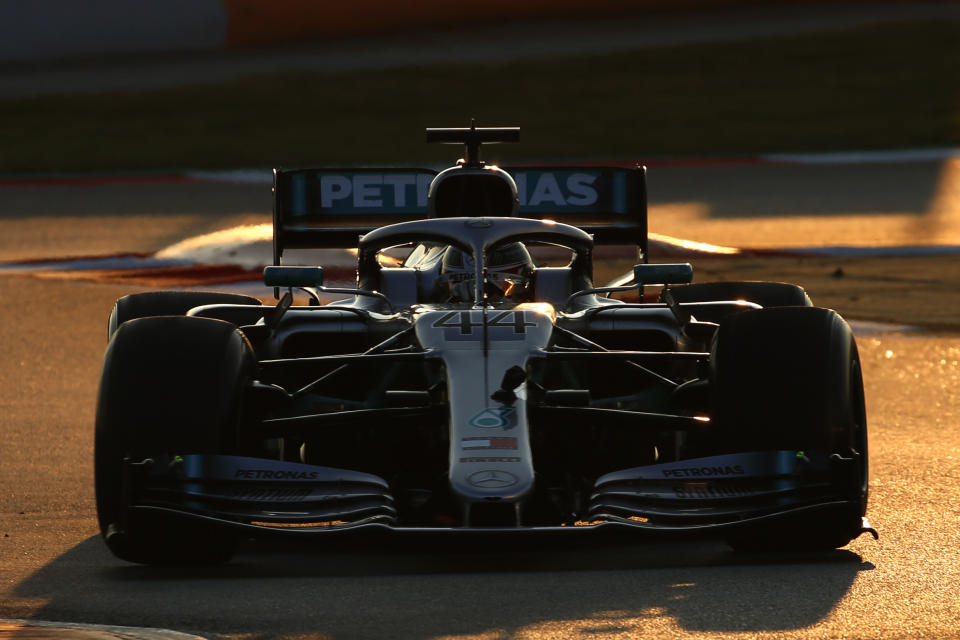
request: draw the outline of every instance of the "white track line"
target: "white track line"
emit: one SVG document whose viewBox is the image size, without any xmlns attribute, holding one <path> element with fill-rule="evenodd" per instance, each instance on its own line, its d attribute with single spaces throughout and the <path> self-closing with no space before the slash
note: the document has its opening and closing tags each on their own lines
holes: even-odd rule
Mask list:
<svg viewBox="0 0 960 640">
<path fill-rule="evenodd" d="M 0 619 L 0 632 L 11 630 L 16 634 L 21 628 L 31 638 L 45 637 L 39 634 L 38 630 L 46 629 L 50 631 L 46 636 L 51 639 L 76 637 L 89 638 L 89 633 L 94 632 L 102 633 L 104 639 L 113 638 L 120 640 L 205 640 L 205 637 L 164 629 L 90 624 L 36 620 Z M 87 632 L 83 634 L 71 634 L 70 631 Z"/>
<path fill-rule="evenodd" d="M 759 156 L 764 162 L 775 163 L 815 165 L 836 165 L 923 162 L 934 162 L 960 157 L 960 148 L 930 148 L 922 149 L 856 151 L 817 153 L 786 153 L 766 154 Z"/>
</svg>

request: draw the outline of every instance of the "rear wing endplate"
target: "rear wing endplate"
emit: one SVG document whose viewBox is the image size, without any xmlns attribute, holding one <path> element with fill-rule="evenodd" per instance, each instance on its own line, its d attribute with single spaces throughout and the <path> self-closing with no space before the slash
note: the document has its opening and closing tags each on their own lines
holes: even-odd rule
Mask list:
<svg viewBox="0 0 960 640">
<path fill-rule="evenodd" d="M 438 172 L 428 169 L 274 169 L 274 264 L 280 265 L 284 249 L 355 248 L 359 236 L 383 225 L 426 218 L 427 212 L 427 195 L 430 183 Z M 643 263 L 647 257 L 647 207 L 645 167 L 573 166 L 501 167 L 511 174 L 517 183 L 521 217 L 553 220 L 576 226 L 593 235 L 596 244 L 636 245 Z"/>
</svg>

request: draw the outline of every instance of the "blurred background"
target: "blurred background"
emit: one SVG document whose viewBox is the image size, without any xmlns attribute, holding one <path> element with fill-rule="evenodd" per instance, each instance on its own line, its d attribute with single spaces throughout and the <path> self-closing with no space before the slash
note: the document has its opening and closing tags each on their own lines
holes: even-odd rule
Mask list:
<svg viewBox="0 0 960 640">
<path fill-rule="evenodd" d="M 0 6 L 0 262 L 6 273 L 168 287 L 256 279 L 258 267 L 271 261 L 271 167 L 450 166 L 462 149 L 425 143 L 423 129 L 432 126 L 521 126 L 521 143 L 484 147 L 488 162 L 608 163 L 648 165 L 652 261 L 669 261 L 696 254 L 698 279 L 774 279 L 803 283 L 819 302 L 852 317 L 944 327 L 960 327 L 960 274 L 954 266 L 960 235 L 960 3 L 939 1 L 592 0 L 530 0 L 519 2 L 240 0 L 34 0 Z M 701 243 L 765 252 L 763 260 L 730 260 Z M 130 255 L 148 262 L 116 266 L 65 259 Z M 598 282 L 617 276 L 633 264 L 598 261 Z M 898 300 L 923 289 L 937 303 L 904 307 Z M 352 255 L 340 258 L 352 275 Z"/>
<path fill-rule="evenodd" d="M 448 164 L 451 150 L 423 144 L 425 126 L 516 125 L 523 127 L 522 144 L 496 148 L 495 160 L 637 160 L 779 152 L 936 148 L 960 146 L 960 4 L 953 2 L 751 2 L 744 0 L 540 0 L 467 3 L 424 0 L 408 3 L 368 0 L 334 2 L 243 0 L 36 0 L 3 6 L 0 35 L 0 173 L 7 176 L 184 168 L 263 168 L 300 165 Z"/>
</svg>

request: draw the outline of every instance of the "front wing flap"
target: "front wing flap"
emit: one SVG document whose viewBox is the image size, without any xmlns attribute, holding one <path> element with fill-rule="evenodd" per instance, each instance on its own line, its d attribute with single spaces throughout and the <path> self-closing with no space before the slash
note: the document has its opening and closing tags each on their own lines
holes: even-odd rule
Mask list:
<svg viewBox="0 0 960 640">
<path fill-rule="evenodd" d="M 387 483 L 375 475 L 354 471 L 250 457 L 217 455 L 156 456 L 127 466 L 130 507 L 174 511 L 190 516 L 204 516 L 229 524 L 249 525 L 264 528 L 289 528 L 320 529 L 362 521 L 392 523 L 396 520 L 396 508 Z"/>
<path fill-rule="evenodd" d="M 774 451 L 731 454 L 686 460 L 626 469 L 604 475 L 597 480 L 590 499 L 589 520 L 629 520 L 650 528 L 698 528 L 735 525 L 752 519 L 770 517 L 793 510 L 814 508 L 819 505 L 852 503 L 858 501 L 859 483 L 856 460 L 835 454 L 797 451 Z"/>
</svg>

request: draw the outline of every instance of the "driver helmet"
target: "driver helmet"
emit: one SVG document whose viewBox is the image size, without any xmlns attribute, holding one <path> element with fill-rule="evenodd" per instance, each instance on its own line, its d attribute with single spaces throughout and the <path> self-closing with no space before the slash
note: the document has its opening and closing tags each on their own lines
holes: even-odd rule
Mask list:
<svg viewBox="0 0 960 640">
<path fill-rule="evenodd" d="M 488 254 L 486 276 L 485 293 L 489 302 L 515 301 L 520 302 L 528 300 L 530 296 L 534 263 L 526 247 L 521 242 L 514 242 L 503 246 Z M 449 247 L 444 255 L 438 285 L 443 288 L 448 296 L 448 301 L 457 302 L 470 302 L 474 301 L 475 283 L 475 263 L 473 257 L 453 247 Z"/>
</svg>

